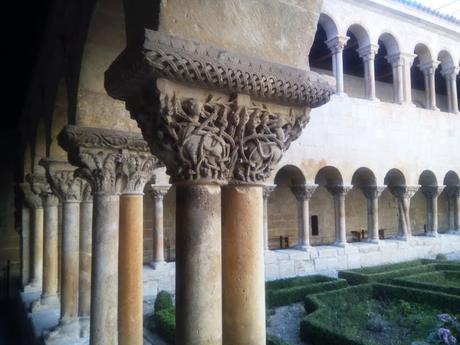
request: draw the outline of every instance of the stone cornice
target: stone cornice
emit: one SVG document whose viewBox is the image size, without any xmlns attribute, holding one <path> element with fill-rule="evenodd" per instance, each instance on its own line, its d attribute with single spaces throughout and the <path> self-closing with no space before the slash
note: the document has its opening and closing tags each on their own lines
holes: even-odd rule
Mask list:
<svg viewBox="0 0 460 345">
<path fill-rule="evenodd" d="M 115 60 L 106 73 L 105 78 L 105 87 L 110 96 L 125 101 L 141 92 L 143 88 L 157 78 L 164 78 L 230 94 L 246 94 L 256 99 L 268 100 L 278 103 L 293 105 L 306 106 L 312 108 L 320 106 L 328 102 L 333 91 L 333 86 L 316 73 L 235 54 L 231 52 L 194 41 L 182 39 L 151 30 L 145 30 L 144 50 L 140 52 L 130 52 L 126 50 Z"/>
</svg>

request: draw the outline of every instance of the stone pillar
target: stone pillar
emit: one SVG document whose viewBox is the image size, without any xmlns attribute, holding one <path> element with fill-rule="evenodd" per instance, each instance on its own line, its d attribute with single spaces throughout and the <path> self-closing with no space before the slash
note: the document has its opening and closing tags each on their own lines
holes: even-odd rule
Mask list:
<svg viewBox="0 0 460 345">
<path fill-rule="evenodd" d="M 30 263 L 31 265 L 30 256 L 30 228 L 31 220 L 30 209 L 27 205 L 23 205 L 21 213 L 21 266 L 21 287 L 24 288 L 30 280 Z"/>
<path fill-rule="evenodd" d="M 86 182 L 82 194 L 82 201 L 80 205 L 80 225 L 79 248 L 79 285 L 78 314 L 80 322 L 80 337 L 89 337 L 90 325 L 91 290 L 91 271 L 92 249 L 92 237 L 93 199 L 91 193 L 91 186 Z"/>
<path fill-rule="evenodd" d="M 346 194 L 350 191 L 352 187 L 348 186 L 332 186 L 327 188 L 332 195 L 334 200 L 336 236 L 336 240 L 335 245 L 342 246 L 347 246 L 346 231 L 346 225 L 345 204 L 345 200 Z"/>
<path fill-rule="evenodd" d="M 387 56 L 386 59 L 392 66 L 393 88 L 393 102 L 399 104 L 403 104 L 405 100 L 404 93 L 404 61 L 400 54 L 394 54 L 396 55 Z"/>
<path fill-rule="evenodd" d="M 123 181 L 121 177 L 128 172 L 123 170 L 126 166 L 119 163 L 125 155 L 133 153 L 149 153 L 149 147 L 140 134 L 106 129 L 66 126 L 59 135 L 59 143 L 68 153 L 69 161 L 80 168 L 77 173 L 90 183 L 93 194 L 93 231 L 91 277 L 90 345 L 116 345 L 118 341 L 118 291 L 119 219 L 120 204 L 119 189 Z M 139 172 L 149 168 L 138 166 Z M 137 160 L 133 158 L 132 164 L 135 166 Z"/>
<path fill-rule="evenodd" d="M 379 224 L 378 201 L 379 197 L 386 187 L 369 186 L 365 186 L 361 188 L 366 198 L 367 202 L 367 210 L 368 232 L 368 241 L 374 243 L 379 243 Z"/>
<path fill-rule="evenodd" d="M 402 68 L 403 70 L 403 86 L 404 100 L 404 104 L 406 105 L 415 106 L 412 102 L 412 96 L 411 73 L 411 68 L 416 55 L 407 53 L 400 53 L 399 55 L 403 64 Z"/>
<path fill-rule="evenodd" d="M 23 254 L 26 258 L 29 257 L 28 274 L 28 279 L 24 287 L 24 292 L 28 292 L 40 290 L 42 287 L 42 282 L 43 242 L 43 204 L 39 194 L 34 192 L 31 185 L 32 175 L 28 175 L 26 178 L 27 182 L 21 184 L 21 188 L 23 192 L 25 201 L 30 209 L 30 237 L 28 242 L 24 242 Z M 28 241 L 25 237 L 22 241 Z"/>
<path fill-rule="evenodd" d="M 80 204 L 85 186 L 85 182 L 80 178 L 75 175 L 76 168 L 67 162 L 48 159 L 39 162 L 44 166 L 46 170 L 48 180 L 52 190 L 59 198 L 62 204 L 62 227 L 61 282 L 61 311 L 59 325 L 46 336 L 48 340 L 65 337 L 66 338 L 78 338 L 80 335 L 80 328 L 78 314 L 79 269 Z"/>
<path fill-rule="evenodd" d="M 298 204 L 299 231 L 298 240 L 298 247 L 304 250 L 308 250 L 310 246 L 310 224 L 309 205 L 309 201 L 314 193 L 318 186 L 308 186 L 304 185 L 302 186 L 293 186 L 291 189 L 297 200 Z"/>
<path fill-rule="evenodd" d="M 270 195 L 276 187 L 275 185 L 265 185 L 263 191 L 263 231 L 264 237 L 263 246 L 265 251 L 269 251 L 269 239 L 268 218 L 268 199 Z"/>
<path fill-rule="evenodd" d="M 427 211 L 427 234 L 434 237 L 438 237 L 438 197 L 444 188 L 445 187 L 429 186 L 422 186 L 421 189 L 422 193 L 425 195 L 427 203 L 426 205 Z"/>
<path fill-rule="evenodd" d="M 451 230 L 456 231 L 454 232 L 460 233 L 460 186 L 447 186 L 447 193 L 449 200 L 450 206 L 450 210 L 454 214 L 450 216 L 453 221 L 453 227 Z"/>
<path fill-rule="evenodd" d="M 172 181 L 176 184 L 176 249 L 176 342 L 180 344 L 209 345 L 258 345 L 265 344 L 265 319 L 262 182 L 267 179 L 289 144 L 299 136 L 309 117 L 309 108 L 323 104 L 329 100 L 332 91 L 330 86 L 308 76 L 309 72 L 245 57 L 218 47 L 205 46 L 195 42 L 192 51 L 187 40 L 152 31 L 145 31 L 143 57 L 149 57 L 138 64 L 127 55 L 121 55 L 106 72 L 105 84 L 110 96 L 123 100 L 153 151 L 165 165 Z M 274 69 L 282 73 L 269 79 L 271 93 L 267 93 L 265 73 Z M 191 67 L 192 74 L 179 74 L 178 63 Z M 250 77 L 242 82 L 234 78 L 235 72 Z M 222 206 L 219 184 L 233 183 L 223 190 Z M 294 81 L 292 75 L 300 76 L 300 80 Z"/>
<path fill-rule="evenodd" d="M 153 243 L 153 265 L 154 267 L 165 262 L 164 253 L 164 216 L 163 205 L 164 197 L 167 193 L 170 187 L 171 186 L 160 186 L 151 184 L 151 188 L 152 188 L 151 192 L 153 196 L 154 206 L 154 214 Z"/>
<path fill-rule="evenodd" d="M 448 97 L 448 111 L 452 113 L 458 114 L 459 112 L 458 106 L 457 87 L 456 81 L 460 68 L 456 67 L 452 67 L 445 70 L 442 68 L 442 74 L 446 80 Z"/>
<path fill-rule="evenodd" d="M 120 158 L 118 168 L 118 173 L 124 185 L 120 200 L 119 248 L 119 278 L 118 301 L 118 345 L 143 345 L 143 289 L 142 285 L 143 259 L 143 193 L 146 182 L 153 176 L 154 160 L 150 153 L 123 153 Z"/>
<path fill-rule="evenodd" d="M 357 49 L 358 52 L 364 63 L 364 69 L 365 91 L 365 97 L 370 100 L 379 100 L 376 98 L 375 77 L 375 65 L 374 67 L 375 56 L 378 52 L 379 46 L 374 44 L 369 44 L 368 46 L 362 47 Z"/>
<path fill-rule="evenodd" d="M 396 199 L 397 205 L 398 205 L 399 225 L 398 237 L 402 240 L 409 240 L 412 236 L 411 226 L 410 211 L 410 200 L 415 194 L 418 190 L 420 186 L 393 186 L 389 188 L 391 192 Z"/>
<path fill-rule="evenodd" d="M 423 72 L 425 80 L 425 92 L 426 108 L 432 110 L 440 110 L 436 105 L 436 101 L 435 78 L 435 73 L 436 69 L 440 62 L 438 61 L 432 61 L 427 63 L 419 65 L 420 70 Z"/>
<path fill-rule="evenodd" d="M 342 95 L 346 93 L 344 93 L 343 58 L 343 50 L 346 44 L 350 37 L 344 36 L 337 36 L 331 39 L 330 39 L 325 42 L 328 47 L 331 51 L 333 55 L 332 57 L 333 61 L 334 70 L 334 74 L 336 78 L 336 95 Z"/>
</svg>

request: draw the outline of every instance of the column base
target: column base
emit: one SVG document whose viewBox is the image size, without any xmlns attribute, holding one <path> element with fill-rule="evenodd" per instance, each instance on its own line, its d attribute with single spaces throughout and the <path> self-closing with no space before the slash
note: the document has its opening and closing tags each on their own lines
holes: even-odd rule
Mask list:
<svg viewBox="0 0 460 345">
<path fill-rule="evenodd" d="M 80 330 L 80 337 L 83 338 L 89 338 L 90 332 L 90 317 L 88 316 L 82 316 L 79 318 Z"/>
<path fill-rule="evenodd" d="M 311 251 L 311 245 L 301 244 L 303 245 L 298 245 L 294 248 L 301 251 Z"/>
<path fill-rule="evenodd" d="M 402 105 L 409 108 L 416 108 L 416 105 L 414 103 L 410 102 L 404 102 L 400 104 Z"/>
<path fill-rule="evenodd" d="M 42 284 L 40 283 L 30 283 L 25 286 L 24 285 L 23 292 L 25 293 L 38 292 L 42 290 Z"/>
<path fill-rule="evenodd" d="M 53 329 L 49 331 L 44 332 L 44 341 L 46 345 L 56 345 L 64 341 L 80 339 L 80 324 L 78 318 L 66 319 L 68 320 L 61 319 L 58 325 Z"/>
<path fill-rule="evenodd" d="M 381 100 L 379 98 L 375 97 L 369 97 L 371 98 L 367 98 L 367 100 L 375 102 L 380 102 Z"/>
<path fill-rule="evenodd" d="M 38 299 L 31 303 L 30 311 L 31 313 L 35 313 L 40 311 L 59 308 L 60 304 L 59 298 L 57 294 L 53 295 L 43 295 Z"/>
<path fill-rule="evenodd" d="M 432 232 L 427 232 L 426 235 L 428 237 L 432 237 L 436 238 L 439 237 L 439 233 L 438 232 L 434 232 L 430 231 Z"/>
<path fill-rule="evenodd" d="M 448 230 L 446 233 L 448 234 L 459 235 L 460 235 L 460 230 Z"/>
<path fill-rule="evenodd" d="M 368 239 L 364 241 L 367 243 L 372 244 L 380 244 L 381 240 L 379 239 Z"/>
<path fill-rule="evenodd" d="M 346 242 L 334 242 L 333 245 L 335 246 L 344 248 L 348 246 L 349 244 Z"/>
<path fill-rule="evenodd" d="M 399 235 L 395 237 L 395 239 L 401 241 L 405 241 L 407 242 L 412 240 L 412 235 Z"/>
</svg>

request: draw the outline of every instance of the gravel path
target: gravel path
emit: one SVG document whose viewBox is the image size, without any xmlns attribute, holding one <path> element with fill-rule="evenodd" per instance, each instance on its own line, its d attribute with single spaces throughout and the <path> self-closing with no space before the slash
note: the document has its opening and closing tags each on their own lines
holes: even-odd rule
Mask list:
<svg viewBox="0 0 460 345">
<path fill-rule="evenodd" d="M 275 336 L 279 337 L 288 342 L 292 345 L 308 345 L 301 340 L 299 336 L 300 323 L 301 319 L 305 316 L 305 311 L 302 303 L 297 303 L 287 306 L 280 307 L 275 309 L 275 314 L 270 316 L 269 317 L 269 325 L 267 329 L 267 333 Z"/>
</svg>

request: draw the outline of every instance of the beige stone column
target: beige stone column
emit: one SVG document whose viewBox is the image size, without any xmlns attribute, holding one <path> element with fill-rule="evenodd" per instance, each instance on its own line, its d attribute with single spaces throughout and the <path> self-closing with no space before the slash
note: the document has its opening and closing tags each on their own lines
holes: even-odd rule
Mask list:
<svg viewBox="0 0 460 345">
<path fill-rule="evenodd" d="M 402 240 L 409 240 L 412 236 L 411 224 L 410 211 L 410 200 L 415 194 L 418 190 L 420 186 L 390 186 L 389 189 L 396 199 L 397 205 L 398 205 L 399 225 L 398 238 Z"/>
<path fill-rule="evenodd" d="M 402 68 L 403 72 L 403 83 L 404 103 L 406 106 L 408 105 L 413 107 L 414 105 L 412 101 L 412 95 L 411 72 L 411 68 L 416 55 L 407 53 L 400 53 L 399 55 L 403 64 Z"/>
<path fill-rule="evenodd" d="M 457 87 L 456 79 L 459 72 L 460 68 L 456 67 L 452 67 L 445 70 L 442 68 L 442 74 L 446 80 L 446 86 L 448 97 L 448 111 L 452 113 L 458 114 L 459 112 L 458 106 Z"/>
<path fill-rule="evenodd" d="M 332 194 L 334 202 L 335 218 L 335 224 L 336 240 L 335 245 L 340 246 L 347 246 L 346 231 L 346 225 L 345 204 L 345 200 L 346 194 L 350 191 L 352 187 L 348 186 L 330 186 L 332 187 L 327 187 L 328 191 Z"/>
<path fill-rule="evenodd" d="M 376 98 L 375 77 L 375 65 L 374 67 L 375 56 L 378 52 L 379 46 L 374 44 L 369 44 L 368 46 L 362 47 L 357 49 L 358 52 L 364 63 L 364 70 L 365 92 L 365 97 L 370 100 L 379 100 Z"/>
<path fill-rule="evenodd" d="M 53 191 L 59 198 L 62 204 L 62 230 L 61 279 L 61 310 L 59 323 L 57 327 L 48 334 L 46 338 L 51 341 L 52 340 L 64 338 L 79 338 L 80 334 L 80 328 L 78 314 L 79 271 L 80 203 L 82 199 L 82 194 L 85 187 L 85 182 L 80 178 L 75 175 L 75 167 L 64 161 L 58 161 L 47 159 L 39 163 L 44 166 L 46 170 L 48 181 Z"/>
<path fill-rule="evenodd" d="M 452 213 L 451 218 L 453 221 L 453 226 L 451 230 L 453 230 L 459 233 L 460 233 L 460 186 L 447 186 L 447 194 L 450 201 L 450 209 Z"/>
<path fill-rule="evenodd" d="M 299 229 L 298 242 L 298 246 L 300 249 L 307 250 L 310 246 L 310 224 L 309 205 L 309 201 L 317 188 L 317 186 L 308 186 L 305 185 L 301 186 L 296 186 L 290 187 L 297 200 L 298 204 Z"/>
<path fill-rule="evenodd" d="M 93 199 L 91 193 L 91 186 L 86 182 L 82 194 L 82 201 L 80 205 L 80 225 L 79 248 L 79 285 L 78 314 L 80 322 L 80 335 L 83 337 L 89 337 L 90 325 L 91 290 L 91 271 L 92 249 L 92 229 L 93 207 Z"/>
<path fill-rule="evenodd" d="M 21 211 L 21 235 L 20 239 L 21 243 L 21 287 L 24 288 L 30 280 L 30 267 L 31 263 L 30 258 L 30 235 L 31 215 L 31 211 L 29 207 L 24 204 Z"/>
<path fill-rule="evenodd" d="M 153 245 L 153 266 L 156 266 L 165 262 L 164 253 L 164 216 L 163 205 L 164 197 L 170 189 L 170 186 L 160 186 L 151 184 L 151 192 L 153 197 L 154 205 L 154 210 Z"/>
<path fill-rule="evenodd" d="M 266 344 L 265 299 L 265 287 L 263 237 L 263 186 L 239 185 L 230 185 L 223 188 L 222 200 L 223 220 L 223 269 L 222 273 L 223 291 L 223 345 L 247 345 Z"/>
<path fill-rule="evenodd" d="M 268 251 L 269 249 L 269 239 L 268 218 L 268 199 L 270 195 L 276 187 L 275 185 L 265 185 L 263 191 L 263 226 L 264 232 L 263 230 L 264 236 L 264 250 Z"/>
<path fill-rule="evenodd" d="M 138 165 L 142 162 L 133 157 L 130 165 L 121 164 L 127 155 L 150 152 L 148 146 L 140 134 L 109 129 L 66 126 L 59 135 L 59 143 L 68 152 L 69 160 L 72 164 L 79 166 L 78 175 L 83 177 L 90 183 L 93 195 L 93 231 L 91 277 L 90 345 L 118 345 L 118 326 L 119 276 L 118 272 L 119 266 L 118 258 L 119 254 L 119 223 L 120 205 L 119 188 L 127 182 L 123 176 L 133 173 L 132 167 L 139 171 L 150 168 Z M 130 182 L 135 184 L 135 179 Z M 136 251 L 133 255 L 140 254 Z"/>
<path fill-rule="evenodd" d="M 436 101 L 435 78 L 435 73 L 436 69 L 440 62 L 438 61 L 432 61 L 427 63 L 419 65 L 420 70 L 424 73 L 425 83 L 426 108 L 432 110 L 440 110 L 436 105 Z"/>
<path fill-rule="evenodd" d="M 341 95 L 345 94 L 344 89 L 344 83 L 343 60 L 343 50 L 346 44 L 350 37 L 344 36 L 337 36 L 331 39 L 330 39 L 325 42 L 328 47 L 331 51 L 333 55 L 332 57 L 333 61 L 334 70 L 334 74 L 336 78 L 336 94 Z"/>
<path fill-rule="evenodd" d="M 434 237 L 438 237 L 438 197 L 444 188 L 445 187 L 429 186 L 422 186 L 421 189 L 422 193 L 425 195 L 427 203 L 426 202 L 427 214 L 427 234 Z"/>
<path fill-rule="evenodd" d="M 368 241 L 374 243 L 379 243 L 379 221 L 378 200 L 382 193 L 386 187 L 369 186 L 365 186 L 361 188 L 366 198 L 367 202 L 367 211 L 368 233 Z"/>
<path fill-rule="evenodd" d="M 125 153 L 121 155 L 118 164 L 118 173 L 123 183 L 123 189 L 120 200 L 119 247 L 118 261 L 119 265 L 118 312 L 118 345 L 143 345 L 143 289 L 142 285 L 143 259 L 143 193 L 145 185 L 152 176 L 155 163 L 151 153 Z"/>
</svg>

